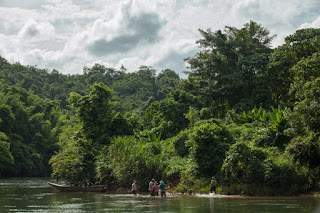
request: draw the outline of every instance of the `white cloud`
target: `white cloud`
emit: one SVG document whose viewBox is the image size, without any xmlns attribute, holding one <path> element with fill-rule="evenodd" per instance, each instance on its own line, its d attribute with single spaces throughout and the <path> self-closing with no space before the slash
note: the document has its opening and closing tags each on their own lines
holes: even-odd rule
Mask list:
<svg viewBox="0 0 320 213">
<path fill-rule="evenodd" d="M 18 35 L 21 39 L 27 39 L 46 40 L 51 39 L 54 37 L 55 33 L 55 29 L 53 25 L 51 23 L 47 22 L 41 22 L 39 23 L 33 19 L 29 19 L 22 28 L 19 32 Z"/>
<path fill-rule="evenodd" d="M 47 16 L 47 18 L 56 21 L 56 20 L 65 19 L 72 19 L 79 18 L 88 17 L 87 13 L 84 11 L 78 6 L 72 3 L 72 0 L 47 0 L 48 4 L 42 6 L 43 11 Z"/>
<path fill-rule="evenodd" d="M 31 0 L 23 1 L 23 2 L 20 0 L 1 0 L 0 3 L 0 7 L 11 7 L 15 8 L 19 7 L 29 9 L 35 9 L 40 7 L 40 5 L 45 1 L 41 0 Z"/>
<path fill-rule="evenodd" d="M 232 0 L 234 4 L 232 10 L 236 18 L 240 19 L 243 23 L 247 22 L 251 20 L 255 21 L 270 30 L 271 34 L 272 35 L 276 34 L 277 36 L 273 41 L 273 47 L 279 46 L 284 43 L 284 38 L 289 35 L 294 33 L 298 29 L 299 25 L 303 23 L 303 20 L 307 19 L 313 15 L 313 14 L 309 12 L 315 9 L 319 16 L 320 6 L 318 0 L 307 0 L 303 1 L 299 0 L 284 1 L 274 0 L 248 0 L 238 1 Z"/>
<path fill-rule="evenodd" d="M 294 33 L 296 29 L 308 27 L 320 27 L 320 6 L 317 0 L 293 0 L 289 1 L 269 0 L 159 0 L 152 1 L 138 0 L 76 0 L 48 0 L 44 1 L 32 0 L 28 6 L 22 6 L 25 0 L 15 0 L 10 3 L 0 4 L 0 40 L 0 54 L 11 62 L 19 61 L 24 64 L 29 64 L 50 69 L 56 69 L 64 73 L 81 73 L 84 66 L 88 66 L 98 62 L 107 66 L 118 68 L 123 64 L 129 71 L 137 70 L 140 65 L 154 66 L 158 71 L 169 68 L 179 72 L 186 70 L 183 58 L 194 56 L 198 49 L 196 41 L 201 38 L 198 29 L 223 30 L 225 25 L 240 28 L 246 23 L 253 20 L 270 30 L 272 34 L 278 34 L 272 45 L 281 45 L 284 41 L 284 37 Z"/>
<path fill-rule="evenodd" d="M 0 15 L 1 13 L 0 22 L 0 33 L 3 33 L 7 35 L 11 35 L 17 33 L 25 23 L 26 20 L 31 19 L 35 19 L 35 21 L 38 17 L 38 13 L 34 10 L 30 10 L 17 8 L 6 8 L 0 7 Z"/>
<path fill-rule="evenodd" d="M 133 56 L 131 57 L 123 58 L 117 63 L 115 67 L 120 68 L 122 64 L 123 66 L 128 69 L 129 73 L 130 72 L 137 70 L 141 65 L 145 65 L 145 60 L 143 60 L 143 58 L 137 56 Z"/>
<path fill-rule="evenodd" d="M 320 15 L 318 18 L 311 23 L 305 23 L 299 26 L 299 29 L 308 28 L 320 28 Z"/>
<path fill-rule="evenodd" d="M 114 54 L 125 54 L 136 49 L 138 51 L 140 51 L 135 48 L 157 42 L 160 40 L 159 31 L 165 23 L 159 17 L 156 13 L 142 11 L 139 14 L 134 7 L 134 1 L 128 1 L 127 3 L 123 3 L 121 8 L 119 9 L 114 18 L 105 22 L 101 20 L 96 20 L 90 33 L 88 38 L 90 43 L 87 47 L 88 51 L 93 55 L 99 57 Z"/>
</svg>

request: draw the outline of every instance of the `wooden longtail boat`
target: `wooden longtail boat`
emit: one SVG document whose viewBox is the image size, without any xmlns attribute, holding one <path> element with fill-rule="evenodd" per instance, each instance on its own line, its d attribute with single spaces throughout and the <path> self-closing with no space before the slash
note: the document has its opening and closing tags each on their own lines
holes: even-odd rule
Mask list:
<svg viewBox="0 0 320 213">
<path fill-rule="evenodd" d="M 108 189 L 106 185 L 97 185 L 81 186 L 77 186 L 61 185 L 49 182 L 48 183 L 48 184 L 57 189 L 61 191 L 68 192 L 106 192 Z"/>
</svg>

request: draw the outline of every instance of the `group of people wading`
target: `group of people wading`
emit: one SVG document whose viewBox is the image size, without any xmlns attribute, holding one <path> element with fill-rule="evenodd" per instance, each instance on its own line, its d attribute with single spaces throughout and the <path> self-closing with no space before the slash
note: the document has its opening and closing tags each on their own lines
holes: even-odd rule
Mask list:
<svg viewBox="0 0 320 213">
<path fill-rule="evenodd" d="M 160 184 L 156 181 L 154 180 L 156 179 L 152 179 L 149 183 L 149 185 L 148 189 L 150 193 L 151 196 L 158 196 L 159 194 L 159 190 L 160 192 L 161 197 L 165 197 L 166 195 L 166 185 L 161 179 Z"/>
<path fill-rule="evenodd" d="M 161 197 L 166 197 L 166 185 L 161 179 L 160 184 L 154 179 L 152 179 L 149 183 L 148 189 L 149 191 L 151 196 L 159 196 L 159 190 L 160 192 Z M 214 193 L 216 192 L 216 188 L 217 182 L 214 176 L 213 176 L 210 183 L 210 193 Z M 138 191 L 137 185 L 135 179 L 132 184 L 132 188 L 131 190 L 134 195 L 136 195 Z"/>
<path fill-rule="evenodd" d="M 160 184 L 153 179 L 152 179 L 149 184 L 148 190 L 149 190 L 151 196 L 159 196 L 159 190 L 160 192 L 161 197 L 166 197 L 166 185 L 161 179 Z M 135 195 L 137 194 L 138 190 L 136 180 L 134 180 L 132 184 L 131 192 Z"/>
</svg>

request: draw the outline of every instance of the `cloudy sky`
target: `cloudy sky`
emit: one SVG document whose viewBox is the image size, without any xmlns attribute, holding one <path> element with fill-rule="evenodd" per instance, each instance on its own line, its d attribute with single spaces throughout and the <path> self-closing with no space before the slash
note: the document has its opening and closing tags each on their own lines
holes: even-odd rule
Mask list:
<svg viewBox="0 0 320 213">
<path fill-rule="evenodd" d="M 180 0 L 26 0 L 0 0 L 0 55 L 12 63 L 17 62 L 26 65 L 36 65 L 40 68 L 55 69 L 62 73 L 81 74 L 84 66 L 91 66 L 97 63 L 118 69 L 123 65 L 131 72 L 137 70 L 140 65 L 152 66 L 159 71 L 169 68 L 180 74 L 187 69 L 183 59 L 194 55 L 199 50 L 195 42 L 201 37 L 197 29 L 211 29 L 212 31 L 223 29 L 225 25 L 240 28 L 251 20 L 255 21 L 270 30 L 271 34 L 277 35 L 272 44 L 275 47 L 282 44 L 286 36 L 294 33 L 297 29 L 311 27 L 320 28 L 320 0 Z"/>
</svg>

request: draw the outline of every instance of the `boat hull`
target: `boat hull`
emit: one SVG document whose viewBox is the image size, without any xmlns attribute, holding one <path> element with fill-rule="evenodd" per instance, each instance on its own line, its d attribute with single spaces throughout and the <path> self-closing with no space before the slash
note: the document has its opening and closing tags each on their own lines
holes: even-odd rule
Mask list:
<svg viewBox="0 0 320 213">
<path fill-rule="evenodd" d="M 49 182 L 48 183 L 48 184 L 57 189 L 64 192 L 106 192 L 107 190 L 107 186 L 105 185 L 99 185 L 81 186 L 75 186 L 61 185 Z"/>
</svg>

